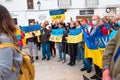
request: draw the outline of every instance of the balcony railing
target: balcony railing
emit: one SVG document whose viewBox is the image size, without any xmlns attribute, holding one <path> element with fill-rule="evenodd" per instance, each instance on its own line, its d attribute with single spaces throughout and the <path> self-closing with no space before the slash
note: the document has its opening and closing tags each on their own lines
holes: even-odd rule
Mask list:
<svg viewBox="0 0 120 80">
<path fill-rule="evenodd" d="M 58 7 L 61 8 L 70 8 L 71 4 L 71 0 L 58 0 Z"/>
<path fill-rule="evenodd" d="M 88 8 L 89 6 L 92 7 L 100 5 L 99 4 L 99 0 L 85 0 L 85 4 Z"/>
</svg>

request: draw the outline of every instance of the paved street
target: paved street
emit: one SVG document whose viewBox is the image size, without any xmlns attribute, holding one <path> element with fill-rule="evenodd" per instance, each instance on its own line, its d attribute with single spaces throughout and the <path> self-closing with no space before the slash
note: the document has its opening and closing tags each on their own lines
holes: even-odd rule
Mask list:
<svg viewBox="0 0 120 80">
<path fill-rule="evenodd" d="M 81 67 L 82 69 L 83 64 L 82 66 L 82 61 L 76 63 L 76 65 L 72 67 L 67 65 L 67 64 L 69 61 L 69 56 L 67 56 L 67 61 L 66 63 L 58 62 L 58 56 L 54 57 L 53 58 L 52 56 L 50 61 L 45 60 L 43 61 L 41 60 L 42 56 L 41 55 L 41 51 L 39 51 L 39 58 L 41 58 L 37 61 L 35 61 L 35 69 L 36 71 L 35 76 L 35 80 L 83 80 L 82 74 L 83 76 L 83 74 L 87 76 L 88 77 L 90 77 L 93 73 L 95 71 L 93 71 L 90 73 L 89 74 L 85 72 L 81 72 L 80 69 Z M 28 52 L 28 48 L 24 48 L 23 50 Z"/>
</svg>

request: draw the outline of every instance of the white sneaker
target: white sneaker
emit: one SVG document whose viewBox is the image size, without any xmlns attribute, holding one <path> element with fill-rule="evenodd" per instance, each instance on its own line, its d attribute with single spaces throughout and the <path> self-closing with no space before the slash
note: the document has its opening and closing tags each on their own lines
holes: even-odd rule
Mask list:
<svg viewBox="0 0 120 80">
<path fill-rule="evenodd" d="M 64 59 L 62 63 L 66 63 L 66 59 L 65 61 Z"/>
</svg>

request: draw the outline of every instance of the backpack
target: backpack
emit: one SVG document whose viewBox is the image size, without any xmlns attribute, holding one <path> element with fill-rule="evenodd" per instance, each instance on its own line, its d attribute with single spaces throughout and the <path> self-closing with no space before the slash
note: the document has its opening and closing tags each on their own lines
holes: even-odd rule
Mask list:
<svg viewBox="0 0 120 80">
<path fill-rule="evenodd" d="M 23 58 L 23 62 L 20 69 L 20 74 L 18 75 L 19 79 L 20 80 L 34 80 L 35 73 L 34 66 L 33 61 L 34 63 L 33 58 L 30 57 L 26 52 L 22 51 L 19 50 L 19 49 L 15 44 L 11 43 L 2 43 L 1 45 L 0 43 L 0 48 L 12 47 L 12 48 L 16 49 L 18 53 L 22 54 Z M 15 71 L 16 71 L 16 69 L 13 65 L 12 70 Z"/>
</svg>

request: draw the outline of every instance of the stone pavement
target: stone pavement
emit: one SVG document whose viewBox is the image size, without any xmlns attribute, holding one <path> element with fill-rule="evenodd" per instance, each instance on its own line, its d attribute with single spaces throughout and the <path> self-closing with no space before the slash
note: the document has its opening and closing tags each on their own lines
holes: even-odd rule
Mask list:
<svg viewBox="0 0 120 80">
<path fill-rule="evenodd" d="M 90 73 L 85 72 L 87 71 L 81 72 L 80 69 L 81 68 L 83 67 L 82 61 L 78 62 L 76 62 L 76 65 L 71 67 L 72 66 L 68 66 L 67 64 L 69 61 L 69 56 L 67 56 L 67 61 L 66 63 L 58 62 L 58 55 L 55 57 L 51 57 L 51 60 L 49 61 L 46 60 L 42 61 L 41 58 L 42 58 L 41 51 L 39 51 L 39 60 L 35 61 L 35 72 L 36 70 L 35 76 L 35 80 L 84 80 L 83 78 L 83 74 L 88 77 L 88 78 L 94 74 L 94 70 Z M 28 48 L 25 47 L 23 50 L 28 52 Z"/>
</svg>

